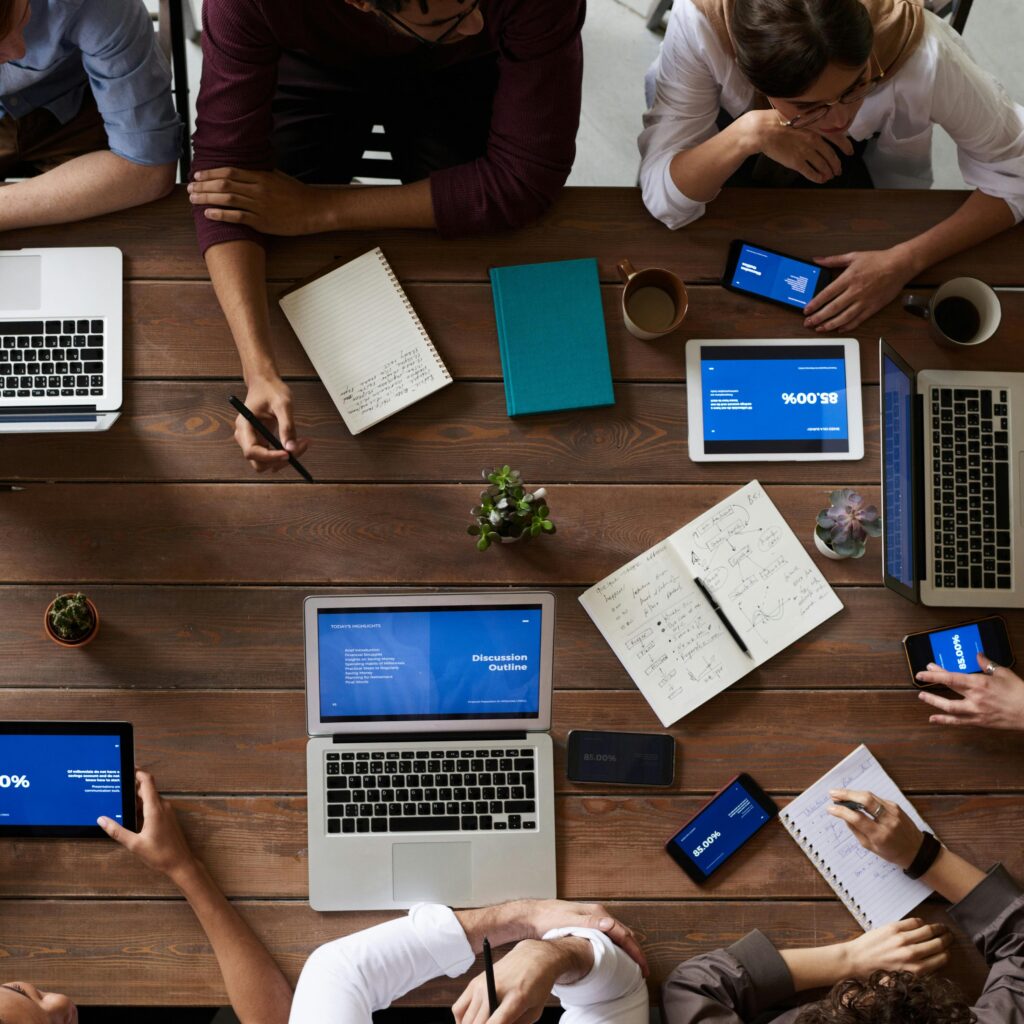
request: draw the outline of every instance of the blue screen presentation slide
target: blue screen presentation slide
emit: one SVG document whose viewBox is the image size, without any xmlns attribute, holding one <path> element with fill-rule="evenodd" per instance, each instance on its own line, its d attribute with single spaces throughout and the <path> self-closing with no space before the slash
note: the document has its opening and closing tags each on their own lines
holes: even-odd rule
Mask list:
<svg viewBox="0 0 1024 1024">
<path fill-rule="evenodd" d="M 979 627 L 975 623 L 964 626 L 932 633 L 929 637 L 932 649 L 933 661 L 945 670 L 953 672 L 981 672 L 976 656 L 983 650 Z"/>
<path fill-rule="evenodd" d="M 120 738 L 116 735 L 3 735 L 0 741 L 0 826 L 95 826 L 97 817 L 103 815 L 122 822 L 121 767 Z"/>
<path fill-rule="evenodd" d="M 705 451 L 709 453 L 793 453 L 844 452 L 849 450 L 845 351 L 842 345 L 812 345 L 795 347 L 746 345 L 701 347 L 702 410 Z"/>
<path fill-rule="evenodd" d="M 822 268 L 814 264 L 795 260 L 745 244 L 741 247 L 733 277 L 733 287 L 801 308 L 805 306 L 815 294 Z"/>
<path fill-rule="evenodd" d="M 673 840 L 691 862 L 706 875 L 710 874 L 752 835 L 769 820 L 769 815 L 748 793 L 740 782 L 735 782 L 676 836 Z"/>
<path fill-rule="evenodd" d="M 383 609 L 354 611 L 320 610 L 318 618 L 318 631 L 321 719 L 325 721 L 411 719 L 518 718 L 539 716 L 539 702 L 542 610 L 539 606 L 513 606 L 498 608 Z"/>
<path fill-rule="evenodd" d="M 912 498 L 913 476 L 912 441 L 912 380 L 890 359 L 883 355 L 882 364 L 884 413 L 883 438 L 883 495 L 884 573 L 908 587 L 915 585 L 914 547 L 912 532 Z"/>
</svg>

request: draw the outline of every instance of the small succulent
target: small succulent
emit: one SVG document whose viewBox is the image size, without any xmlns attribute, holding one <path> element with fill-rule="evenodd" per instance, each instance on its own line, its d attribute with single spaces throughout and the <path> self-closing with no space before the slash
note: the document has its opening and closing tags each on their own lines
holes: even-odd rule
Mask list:
<svg viewBox="0 0 1024 1024">
<path fill-rule="evenodd" d="M 556 532 L 555 524 L 549 519 L 549 510 L 544 501 L 546 490 L 541 487 L 532 492 L 525 491 L 519 471 L 506 466 L 483 471 L 482 476 L 489 486 L 481 493 L 480 504 L 470 510 L 476 521 L 466 529 L 469 534 L 478 538 L 476 544 L 477 550 L 484 551 L 501 537 L 521 539 L 525 540 L 545 533 L 552 534 Z"/>
<path fill-rule="evenodd" d="M 93 614 L 84 593 L 57 595 L 49 611 L 49 621 L 54 633 L 65 642 L 73 642 L 81 640 L 91 632 L 95 625 Z"/>
<path fill-rule="evenodd" d="M 865 552 L 867 536 L 876 537 L 881 534 L 882 522 L 877 508 L 873 505 L 865 506 L 863 497 L 857 492 L 848 488 L 833 490 L 830 496 L 830 507 L 818 513 L 815 531 L 818 537 L 839 556 L 861 558 Z"/>
</svg>

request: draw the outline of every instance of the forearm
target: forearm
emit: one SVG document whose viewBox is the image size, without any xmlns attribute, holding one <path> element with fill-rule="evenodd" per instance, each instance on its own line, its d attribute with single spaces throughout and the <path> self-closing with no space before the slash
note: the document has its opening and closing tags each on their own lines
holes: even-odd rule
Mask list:
<svg viewBox="0 0 1024 1024">
<path fill-rule="evenodd" d="M 242 1024 L 285 1024 L 288 1019 L 292 998 L 292 990 L 276 962 L 262 943 L 230 904 L 202 864 L 195 860 L 171 877 L 191 906 L 212 947 L 220 968 L 231 1005 Z"/>
<path fill-rule="evenodd" d="M 490 945 L 495 948 L 513 943 L 533 935 L 532 930 L 526 924 L 526 910 L 524 901 L 513 901 L 476 909 L 454 911 L 456 918 L 461 926 L 474 953 L 478 954 L 482 952 L 484 938 L 488 939 Z"/>
<path fill-rule="evenodd" d="M 790 972 L 795 990 L 800 991 L 816 988 L 827 988 L 849 976 L 850 966 L 847 944 L 841 943 L 827 946 L 781 950 L 780 953 Z"/>
<path fill-rule="evenodd" d="M 745 114 L 714 136 L 696 147 L 678 152 L 670 162 L 670 174 L 675 185 L 685 196 L 696 202 L 706 203 L 714 199 L 727 179 L 736 171 L 747 157 L 759 152 L 756 134 L 752 129 L 752 120 Z"/>
<path fill-rule="evenodd" d="M 11 230 L 25 227 L 70 222 L 140 205 L 166 195 L 173 186 L 175 169 L 173 164 L 157 165 L 136 164 L 108 151 L 96 151 L 75 158 L 41 175 L 3 187 L 0 191 L 0 230 Z"/>
<path fill-rule="evenodd" d="M 405 185 L 395 186 L 348 186 L 317 189 L 317 206 L 315 231 L 408 228 L 431 229 L 436 227 L 429 178 Z"/>
<path fill-rule="evenodd" d="M 922 882 L 935 890 L 952 904 L 958 903 L 985 878 L 985 873 L 975 867 L 958 855 L 943 847 L 932 867 L 921 878 Z"/>
</svg>

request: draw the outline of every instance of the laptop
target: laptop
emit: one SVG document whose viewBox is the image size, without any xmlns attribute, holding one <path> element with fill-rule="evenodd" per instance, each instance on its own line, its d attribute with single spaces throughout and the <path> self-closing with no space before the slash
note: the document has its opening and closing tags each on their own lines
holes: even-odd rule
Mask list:
<svg viewBox="0 0 1024 1024">
<path fill-rule="evenodd" d="M 554 598 L 549 592 L 476 592 L 308 597 L 304 607 L 306 686 L 309 877 L 310 904 L 315 910 L 402 909 L 424 900 L 463 908 L 527 897 L 548 898 L 556 895 L 552 744 L 550 735 L 554 618 Z"/>
<path fill-rule="evenodd" d="M 106 430 L 119 418 L 122 401 L 122 253 L 113 247 L 0 250 L 0 433 L 26 433 Z"/>
<path fill-rule="evenodd" d="M 880 384 L 883 512 L 883 580 L 885 585 L 910 600 L 932 606 L 1024 607 L 1022 554 L 1014 536 L 1024 508 L 1020 493 L 1020 462 L 1024 447 L 1024 374 L 987 371 L 924 370 L 916 373 L 884 339 L 880 339 Z"/>
</svg>

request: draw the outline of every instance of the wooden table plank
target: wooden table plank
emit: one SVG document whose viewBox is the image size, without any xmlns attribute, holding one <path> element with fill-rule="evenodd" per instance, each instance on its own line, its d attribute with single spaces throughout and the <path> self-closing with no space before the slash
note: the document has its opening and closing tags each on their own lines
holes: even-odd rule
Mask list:
<svg viewBox="0 0 1024 1024">
<path fill-rule="evenodd" d="M 770 792 L 799 793 L 863 741 L 870 747 L 904 791 L 929 793 L 1020 792 L 1024 787 L 1024 747 L 1015 734 L 999 730 L 945 729 L 928 723 L 927 709 L 908 686 L 905 691 L 789 690 L 769 691 L 726 690 L 669 729 L 683 747 L 678 789 L 686 793 L 713 792 L 738 771 L 747 770 Z M 306 789 L 304 701 L 300 691 L 100 690 L 75 691 L 74 718 L 126 720 L 135 723 L 137 763 L 151 769 L 168 792 L 243 794 L 303 793 Z M 638 691 L 559 691 L 554 694 L 552 735 L 555 741 L 555 790 L 584 793 L 591 789 L 565 780 L 565 738 L 569 729 L 657 730 L 657 720 Z M 3 691 L 4 714 L 11 719 L 62 719 L 69 715 L 68 695 L 55 689 L 10 689 Z M 139 667 L 137 681 L 145 682 L 145 665 Z"/>
<path fill-rule="evenodd" d="M 285 484 L 118 485 L 116 491 L 103 484 L 36 485 L 0 496 L 0 535 L 7 541 L 0 557 L 0 580 L 11 582 L 60 581 L 63 587 L 105 582 L 400 584 L 592 584 L 735 491 L 735 485 L 665 486 L 641 485 L 559 485 L 550 492 L 552 516 L 560 528 L 557 536 L 480 553 L 464 530 L 480 489 L 455 485 L 306 485 L 295 475 Z M 807 549 L 813 552 L 813 524 L 830 488 L 844 483 L 845 467 L 825 463 L 816 486 L 770 486 L 765 488 Z M 879 545 L 874 544 L 863 558 L 835 561 L 812 554 L 831 583 L 875 583 L 880 579 Z M 877 491 L 864 489 L 869 500 L 877 500 Z M 547 481 L 527 477 L 535 487 Z"/>
<path fill-rule="evenodd" d="M 306 596 L 361 592 L 343 588 L 91 586 L 88 592 L 101 610 L 101 634 L 83 651 L 59 648 L 43 634 L 42 614 L 54 594 L 53 586 L 0 587 L 0 687 L 232 689 L 242 677 L 248 689 L 300 689 L 304 688 L 302 602 Z M 909 680 L 900 636 L 946 623 L 956 623 L 978 614 L 978 609 L 928 609 L 876 587 L 842 587 L 838 593 L 846 608 L 805 638 L 735 684 L 734 689 L 892 689 L 905 693 Z M 582 588 L 552 588 L 557 600 L 554 684 L 556 689 L 633 689 L 633 683 L 578 602 Z M 1024 648 L 1024 610 L 1003 610 L 1014 647 Z"/>
</svg>

